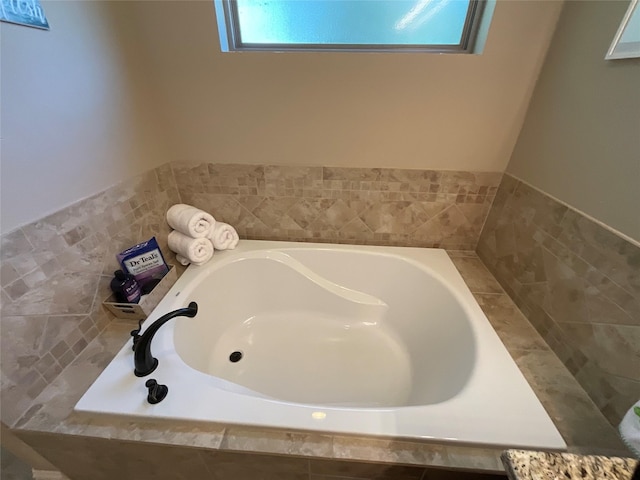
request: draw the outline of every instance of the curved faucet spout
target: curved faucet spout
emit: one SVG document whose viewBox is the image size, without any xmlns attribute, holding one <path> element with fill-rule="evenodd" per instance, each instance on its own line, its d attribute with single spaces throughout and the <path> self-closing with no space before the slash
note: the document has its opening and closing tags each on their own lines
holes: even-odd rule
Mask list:
<svg viewBox="0 0 640 480">
<path fill-rule="evenodd" d="M 158 360 L 152 356 L 151 349 L 151 342 L 156 332 L 168 321 L 173 318 L 178 316 L 195 317 L 198 311 L 198 306 L 196 302 L 190 302 L 187 308 L 181 308 L 166 314 L 158 319 L 147 328 L 142 335 L 139 335 L 139 329 L 131 332 L 131 334 L 134 338 L 134 366 L 135 364 L 134 374 L 139 377 L 143 377 L 152 373 L 158 367 Z"/>
</svg>

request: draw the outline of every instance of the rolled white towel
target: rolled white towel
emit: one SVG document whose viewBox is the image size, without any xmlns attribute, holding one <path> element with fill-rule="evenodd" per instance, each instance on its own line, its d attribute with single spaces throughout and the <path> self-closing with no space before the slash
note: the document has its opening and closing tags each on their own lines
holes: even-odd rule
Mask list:
<svg viewBox="0 0 640 480">
<path fill-rule="evenodd" d="M 169 225 L 174 229 L 185 235 L 195 238 L 203 238 L 208 236 L 215 226 L 215 220 L 213 216 L 206 212 L 190 205 L 182 204 L 176 204 L 169 208 L 166 214 L 166 218 Z"/>
<path fill-rule="evenodd" d="M 181 265 L 186 266 L 190 264 L 191 262 L 186 258 L 179 254 L 176 254 L 176 259 Z"/>
<path fill-rule="evenodd" d="M 640 399 L 628 411 L 623 418 L 618 428 L 621 436 L 625 444 L 626 444 L 636 457 L 640 459 Z"/>
<path fill-rule="evenodd" d="M 237 245 L 239 240 L 239 236 L 234 228 L 228 224 L 223 222 L 216 222 L 215 227 L 210 231 L 209 237 L 212 242 L 215 249 L 219 250 L 234 249 Z"/>
<path fill-rule="evenodd" d="M 210 239 L 206 238 L 192 238 L 181 233 L 175 230 L 168 235 L 168 243 L 169 249 L 177 254 L 177 260 L 184 265 L 191 263 L 197 265 L 201 265 L 207 262 L 212 258 L 214 251 L 213 245 Z"/>
</svg>

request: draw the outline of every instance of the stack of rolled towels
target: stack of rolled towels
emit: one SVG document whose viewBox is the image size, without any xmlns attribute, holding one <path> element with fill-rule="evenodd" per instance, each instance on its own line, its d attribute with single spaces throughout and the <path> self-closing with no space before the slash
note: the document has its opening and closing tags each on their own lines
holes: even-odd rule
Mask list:
<svg viewBox="0 0 640 480">
<path fill-rule="evenodd" d="M 168 237 L 168 246 L 176 255 L 177 261 L 184 265 L 192 264 L 201 265 L 209 261 L 212 257 L 215 250 L 235 249 L 239 239 L 238 235 L 233 227 L 223 222 L 216 221 L 212 215 L 198 208 L 184 204 L 176 204 L 169 208 L 166 215 L 167 222 L 173 230 Z"/>
</svg>

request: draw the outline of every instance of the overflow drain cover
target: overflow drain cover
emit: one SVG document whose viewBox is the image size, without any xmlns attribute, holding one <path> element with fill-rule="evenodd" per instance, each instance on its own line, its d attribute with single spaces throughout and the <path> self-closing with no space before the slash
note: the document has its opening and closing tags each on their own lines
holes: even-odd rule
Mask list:
<svg viewBox="0 0 640 480">
<path fill-rule="evenodd" d="M 240 361 L 243 355 L 244 354 L 240 351 L 235 351 L 231 353 L 229 357 L 229 360 L 234 363 Z"/>
</svg>

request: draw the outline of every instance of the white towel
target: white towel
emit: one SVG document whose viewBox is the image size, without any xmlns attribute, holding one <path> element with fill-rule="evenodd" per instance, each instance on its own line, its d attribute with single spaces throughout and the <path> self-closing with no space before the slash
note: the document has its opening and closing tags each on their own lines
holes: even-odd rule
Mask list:
<svg viewBox="0 0 640 480">
<path fill-rule="evenodd" d="M 214 251 L 212 242 L 207 238 L 192 238 L 181 233 L 175 230 L 168 235 L 168 245 L 170 250 L 178 254 L 177 260 L 184 265 L 191 263 L 197 265 L 201 265 L 207 262 L 212 258 Z"/>
<path fill-rule="evenodd" d="M 209 237 L 212 242 L 215 249 L 220 250 L 233 249 L 238 245 L 239 237 L 235 229 L 231 226 L 223 222 L 216 222 L 215 227 L 210 231 Z"/>
<path fill-rule="evenodd" d="M 184 266 L 188 266 L 191 262 L 190 260 L 186 258 L 179 254 L 176 254 L 176 259 L 180 264 Z"/>
<path fill-rule="evenodd" d="M 624 416 L 618 428 L 621 436 L 624 442 L 636 457 L 640 459 L 640 400 L 634 404 Z"/>
<path fill-rule="evenodd" d="M 214 217 L 208 213 L 195 207 L 184 204 L 175 204 L 166 212 L 166 218 L 169 225 L 174 229 L 185 235 L 195 238 L 203 238 L 208 236 L 212 231 L 216 223 Z"/>
</svg>

